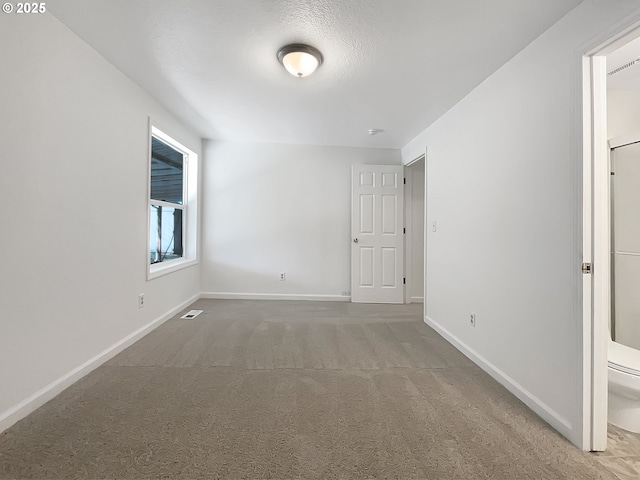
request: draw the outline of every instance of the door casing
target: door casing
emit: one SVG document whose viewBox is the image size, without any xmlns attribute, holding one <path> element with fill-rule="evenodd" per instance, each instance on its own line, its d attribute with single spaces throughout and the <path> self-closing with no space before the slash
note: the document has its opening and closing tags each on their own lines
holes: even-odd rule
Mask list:
<svg viewBox="0 0 640 480">
<path fill-rule="evenodd" d="M 426 192 L 426 155 L 421 155 L 405 165 L 405 177 L 406 181 L 405 188 L 405 224 L 406 228 L 405 243 L 405 274 L 406 278 L 405 293 L 405 303 L 413 303 L 412 297 L 414 277 L 414 259 L 419 248 L 423 249 L 423 259 L 426 252 L 426 208 L 423 208 L 423 226 L 421 234 L 422 238 L 421 244 L 414 243 L 414 229 L 418 227 L 414 223 L 413 201 L 414 195 L 413 189 L 416 172 L 414 167 L 419 162 L 424 161 L 424 177 L 422 180 Z M 424 263 L 419 267 L 423 277 L 423 288 L 424 286 L 425 268 Z M 426 193 L 423 199 L 423 206 L 426 206 Z M 422 294 L 422 303 L 424 303 L 424 288 Z"/>
</svg>

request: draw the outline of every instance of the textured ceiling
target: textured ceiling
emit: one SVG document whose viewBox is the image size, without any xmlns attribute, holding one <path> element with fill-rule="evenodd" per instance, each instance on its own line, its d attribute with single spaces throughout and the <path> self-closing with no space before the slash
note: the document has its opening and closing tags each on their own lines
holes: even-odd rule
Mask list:
<svg viewBox="0 0 640 480">
<path fill-rule="evenodd" d="M 477 85 L 581 1 L 575 0 L 174 0 L 55 0 L 46 6 L 62 22 L 179 117 L 196 129 L 203 137 L 228 140 L 400 148 L 460 100 Z M 288 74 L 276 60 L 277 49 L 289 43 L 309 43 L 323 52 L 324 63 L 314 75 L 300 80 Z M 385 130 L 374 137 L 366 134 L 371 127 Z"/>
</svg>

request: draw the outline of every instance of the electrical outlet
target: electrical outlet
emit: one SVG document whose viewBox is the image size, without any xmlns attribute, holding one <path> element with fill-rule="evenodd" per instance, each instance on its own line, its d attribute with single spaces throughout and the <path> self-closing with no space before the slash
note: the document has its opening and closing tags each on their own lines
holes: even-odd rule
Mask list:
<svg viewBox="0 0 640 480">
<path fill-rule="evenodd" d="M 138 300 L 138 305 L 140 309 L 144 307 L 144 293 L 140 294 L 139 293 Z"/>
<path fill-rule="evenodd" d="M 285 281 L 286 277 L 285 272 L 281 272 L 280 275 L 280 281 Z"/>
<path fill-rule="evenodd" d="M 476 325 L 476 314 L 474 313 L 470 313 L 469 316 L 469 322 L 472 327 L 475 327 Z"/>
<path fill-rule="evenodd" d="M 343 291 L 342 294 L 342 296 L 350 296 L 351 292 L 349 291 Z"/>
</svg>

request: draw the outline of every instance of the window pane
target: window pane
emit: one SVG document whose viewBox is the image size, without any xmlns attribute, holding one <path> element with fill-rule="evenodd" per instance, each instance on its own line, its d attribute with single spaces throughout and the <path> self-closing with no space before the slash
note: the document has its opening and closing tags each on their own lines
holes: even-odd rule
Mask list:
<svg viewBox="0 0 640 480">
<path fill-rule="evenodd" d="M 175 149 L 154 137 L 152 137 L 151 174 L 151 199 L 169 202 L 179 204 L 183 204 L 183 178 L 184 160 L 182 152 Z"/>
<path fill-rule="evenodd" d="M 182 226 L 183 210 L 164 206 L 150 205 L 150 243 L 149 248 L 151 264 L 174 259 L 183 257 L 183 241 Z"/>
</svg>

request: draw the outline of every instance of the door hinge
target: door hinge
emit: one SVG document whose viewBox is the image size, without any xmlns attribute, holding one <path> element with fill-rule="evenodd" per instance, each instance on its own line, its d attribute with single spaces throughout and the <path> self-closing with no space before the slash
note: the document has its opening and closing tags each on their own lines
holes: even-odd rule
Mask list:
<svg viewBox="0 0 640 480">
<path fill-rule="evenodd" d="M 588 262 L 584 262 L 582 265 L 582 273 L 585 274 L 591 274 L 592 272 L 592 263 Z"/>
<path fill-rule="evenodd" d="M 406 178 L 403 179 L 403 184 L 406 184 Z"/>
<path fill-rule="evenodd" d="M 403 278 L 403 285 L 406 284 L 406 278 Z"/>
<path fill-rule="evenodd" d="M 406 228 L 403 227 L 403 234 L 406 234 Z"/>
</svg>

